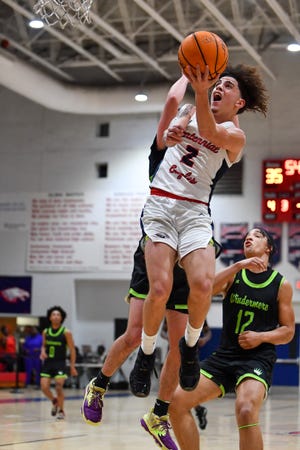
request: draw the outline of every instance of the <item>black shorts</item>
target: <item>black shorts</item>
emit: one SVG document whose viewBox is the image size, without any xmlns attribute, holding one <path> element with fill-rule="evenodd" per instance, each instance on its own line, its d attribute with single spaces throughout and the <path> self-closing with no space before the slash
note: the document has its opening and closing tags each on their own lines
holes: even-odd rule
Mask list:
<svg viewBox="0 0 300 450">
<path fill-rule="evenodd" d="M 68 378 L 66 365 L 65 361 L 58 360 L 54 360 L 50 358 L 48 358 L 44 360 L 41 371 L 40 376 L 46 378 Z"/>
<path fill-rule="evenodd" d="M 134 266 L 131 279 L 129 291 L 125 301 L 130 302 L 130 297 L 134 297 L 142 299 L 145 299 L 148 293 L 149 288 L 149 284 L 146 271 L 146 267 L 144 255 L 144 252 L 139 243 L 139 245 L 134 254 Z M 168 301 L 165 307 L 170 310 L 176 310 L 188 314 L 187 304 L 187 300 L 189 292 L 189 288 L 187 282 L 185 272 L 176 264 L 174 271 L 174 281 L 172 290 Z"/>
<path fill-rule="evenodd" d="M 201 370 L 201 374 L 207 377 L 219 386 L 222 392 L 222 396 L 230 392 L 235 392 L 237 386 L 246 378 L 253 378 L 264 384 L 267 393 L 271 385 L 273 369 L 276 361 L 276 354 L 272 349 L 267 349 L 261 352 L 252 352 L 248 357 L 222 351 L 222 349 L 217 349 L 211 356 L 200 362 Z"/>
</svg>

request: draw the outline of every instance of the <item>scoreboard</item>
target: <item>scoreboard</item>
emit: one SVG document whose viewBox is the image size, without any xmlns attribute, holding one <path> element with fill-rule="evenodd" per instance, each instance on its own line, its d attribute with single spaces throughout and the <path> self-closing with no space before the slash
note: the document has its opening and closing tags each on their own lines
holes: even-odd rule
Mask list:
<svg viewBox="0 0 300 450">
<path fill-rule="evenodd" d="M 300 159 L 287 158 L 289 159 L 272 159 L 263 161 L 262 176 L 262 218 L 263 222 L 300 222 Z"/>
</svg>

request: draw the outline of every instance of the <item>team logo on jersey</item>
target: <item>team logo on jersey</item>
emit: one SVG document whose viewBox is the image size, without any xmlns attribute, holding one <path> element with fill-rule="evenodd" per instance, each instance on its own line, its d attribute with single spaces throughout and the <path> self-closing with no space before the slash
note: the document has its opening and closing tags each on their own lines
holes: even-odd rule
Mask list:
<svg viewBox="0 0 300 450">
<path fill-rule="evenodd" d="M 263 372 L 260 368 L 255 368 L 253 372 L 258 376 L 261 376 Z"/>
<path fill-rule="evenodd" d="M 156 233 L 155 236 L 159 238 L 165 239 L 169 236 L 168 235 L 161 233 Z"/>
</svg>

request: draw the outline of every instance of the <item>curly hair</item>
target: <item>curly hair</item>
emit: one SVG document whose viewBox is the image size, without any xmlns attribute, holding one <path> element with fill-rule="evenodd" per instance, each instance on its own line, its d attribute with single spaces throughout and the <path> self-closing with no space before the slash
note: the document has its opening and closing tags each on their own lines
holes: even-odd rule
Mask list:
<svg viewBox="0 0 300 450">
<path fill-rule="evenodd" d="M 47 310 L 47 317 L 48 321 L 50 321 L 50 317 L 53 311 L 59 311 L 61 315 L 62 319 L 61 323 L 63 323 L 67 316 L 67 315 L 66 311 L 59 306 L 53 306 Z"/>
<path fill-rule="evenodd" d="M 244 64 L 240 64 L 236 66 L 227 66 L 227 67 L 220 77 L 229 76 L 237 80 L 242 97 L 245 101 L 245 106 L 239 110 L 238 114 L 248 111 L 261 112 L 265 117 L 268 109 L 268 101 L 269 99 L 266 88 L 262 79 L 261 75 L 256 67 L 250 66 Z"/>
</svg>

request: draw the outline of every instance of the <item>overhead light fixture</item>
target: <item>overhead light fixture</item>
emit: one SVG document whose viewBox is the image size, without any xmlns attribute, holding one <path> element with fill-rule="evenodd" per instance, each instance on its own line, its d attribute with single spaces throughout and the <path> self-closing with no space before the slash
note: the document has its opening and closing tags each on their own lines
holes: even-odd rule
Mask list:
<svg viewBox="0 0 300 450">
<path fill-rule="evenodd" d="M 135 101 L 140 102 L 146 102 L 148 100 L 148 96 L 144 92 L 140 92 L 135 95 Z"/>
<path fill-rule="evenodd" d="M 287 50 L 291 52 L 296 52 L 300 51 L 300 44 L 296 43 L 291 43 L 293 44 L 289 44 L 287 47 Z"/>
<path fill-rule="evenodd" d="M 34 19 L 29 22 L 29 26 L 34 29 L 40 29 L 44 27 L 44 24 L 42 20 L 38 19 Z"/>
</svg>

